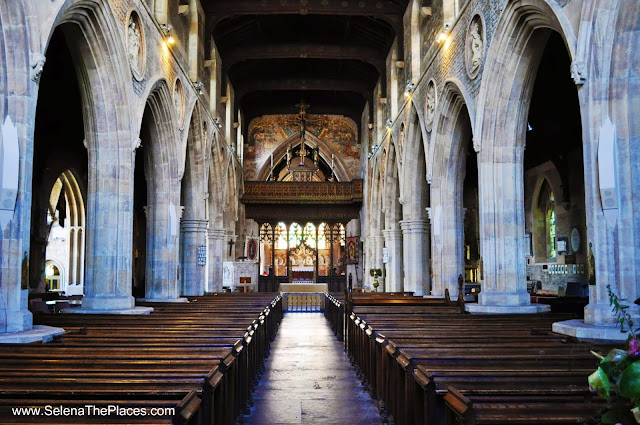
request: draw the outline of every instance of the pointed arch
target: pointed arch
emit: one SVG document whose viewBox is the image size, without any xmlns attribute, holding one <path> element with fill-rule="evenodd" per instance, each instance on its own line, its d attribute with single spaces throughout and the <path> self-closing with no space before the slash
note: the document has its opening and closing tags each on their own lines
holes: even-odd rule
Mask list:
<svg viewBox="0 0 640 425">
<path fill-rule="evenodd" d="M 185 160 L 183 179 L 183 187 L 188 191 L 183 196 L 185 209 L 183 215 L 184 218 L 191 219 L 204 219 L 206 183 L 205 174 L 205 154 L 206 142 L 203 138 L 203 121 L 201 116 L 199 103 L 195 103 L 190 116 L 187 139 L 184 156 Z"/>
<path fill-rule="evenodd" d="M 143 140 L 146 144 L 145 173 L 149 187 L 149 205 L 153 204 L 153 199 L 158 196 L 163 197 L 167 195 L 172 185 L 176 184 L 179 177 L 179 167 L 177 147 L 178 134 L 175 111 L 173 107 L 171 92 L 168 83 L 165 79 L 159 79 L 153 84 L 146 102 L 145 112 L 140 121 L 140 132 L 148 131 L 149 141 Z M 142 128 L 146 117 L 147 128 Z"/>
<path fill-rule="evenodd" d="M 403 206 L 403 216 L 405 220 L 417 220 L 426 219 L 426 212 L 425 208 L 429 205 L 429 189 L 426 177 L 427 163 L 426 149 L 428 145 L 426 143 L 424 128 L 420 120 L 419 115 L 414 103 L 411 103 L 411 107 L 408 114 L 404 147 L 402 154 L 404 158 L 399 179 L 401 199 Z"/>
<path fill-rule="evenodd" d="M 305 143 L 308 143 L 310 147 L 318 147 L 320 156 L 326 163 L 330 164 L 333 156 L 335 173 L 338 181 L 352 181 L 353 177 L 341 159 L 342 155 L 333 149 L 330 144 L 324 141 L 307 131 L 305 134 Z M 286 156 L 287 146 L 295 146 L 299 143 L 300 137 L 300 133 L 296 132 L 281 142 L 273 151 L 274 165 L 280 163 Z M 267 158 L 257 174 L 257 181 L 267 181 L 271 170 L 269 158 Z"/>
<path fill-rule="evenodd" d="M 465 273 L 463 252 L 464 244 L 464 184 L 466 169 L 467 151 L 473 137 L 472 122 L 466 101 L 458 85 L 449 80 L 444 86 L 442 93 L 439 97 L 441 105 L 434 124 L 434 135 L 432 159 L 432 183 L 431 187 L 433 250 L 433 292 L 441 296 L 447 288 L 452 296 L 457 295 L 458 289 L 457 284 L 458 276 Z"/>
<path fill-rule="evenodd" d="M 478 98 L 474 129 L 475 129 L 474 148 L 478 152 L 484 143 L 489 148 L 498 148 L 515 141 L 518 146 L 522 147 L 525 121 L 517 117 L 525 117 L 528 109 L 538 64 L 550 30 L 556 31 L 562 36 L 572 62 L 576 56 L 576 38 L 570 23 L 558 4 L 541 0 L 511 0 L 506 6 L 500 18 L 489 46 Z M 510 137 L 501 137 L 506 133 Z"/>
<path fill-rule="evenodd" d="M 128 88 L 130 84 L 129 66 L 122 32 L 116 28 L 121 25 L 115 16 L 109 0 L 88 0 L 78 1 L 66 0 L 59 10 L 57 16 L 48 32 L 43 32 L 43 47 L 45 51 L 55 29 L 60 27 L 65 34 L 74 62 L 79 69 L 78 76 L 83 104 L 89 106 L 84 109 L 85 135 L 87 142 L 87 148 L 97 150 L 98 138 L 101 149 L 107 140 L 102 140 L 111 135 L 110 146 L 133 147 L 135 140 L 112 136 L 123 131 L 134 133 L 133 123 L 128 110 L 112 100 L 113 92 L 125 97 L 122 102 L 128 104 L 134 103 L 127 99 L 131 92 Z"/>
</svg>

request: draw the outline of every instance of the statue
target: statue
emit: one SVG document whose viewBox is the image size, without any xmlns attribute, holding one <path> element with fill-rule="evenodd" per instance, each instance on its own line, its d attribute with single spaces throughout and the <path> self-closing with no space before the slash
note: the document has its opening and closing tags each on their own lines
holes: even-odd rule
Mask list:
<svg viewBox="0 0 640 425">
<path fill-rule="evenodd" d="M 28 251 L 24 251 L 21 267 L 21 289 L 24 290 L 29 289 L 29 281 L 30 277 L 29 272 L 29 260 L 27 252 Z"/>
<path fill-rule="evenodd" d="M 291 151 L 291 145 L 287 146 L 286 157 L 287 165 L 289 168 L 291 161 L 292 154 Z"/>
<path fill-rule="evenodd" d="M 482 62 L 483 46 L 483 42 L 479 23 L 475 20 L 471 25 L 470 33 L 471 41 L 470 45 L 471 51 L 471 68 L 470 70 L 471 74 L 475 74 L 481 66 Z"/>
<path fill-rule="evenodd" d="M 131 14 L 128 27 L 128 53 L 129 61 L 131 65 L 134 69 L 139 70 L 139 57 L 141 50 L 142 45 L 141 42 L 141 34 L 133 15 Z"/>
<path fill-rule="evenodd" d="M 573 61 L 570 66 L 570 70 L 571 74 L 573 80 L 576 85 L 583 85 L 586 81 L 586 67 L 584 62 L 578 61 Z"/>
<path fill-rule="evenodd" d="M 313 158 L 314 164 L 317 168 L 318 164 L 319 158 L 319 148 L 317 148 L 313 150 Z"/>
<path fill-rule="evenodd" d="M 589 285 L 596 285 L 596 277 L 595 260 L 594 255 L 592 249 L 592 244 L 590 241 L 589 246 L 589 251 L 587 260 L 588 262 L 588 281 Z"/>
<path fill-rule="evenodd" d="M 433 83 L 430 83 L 427 88 L 426 107 L 426 115 L 425 119 L 428 127 L 432 126 L 435 115 L 435 106 L 436 102 L 435 95 L 435 87 Z"/>
<path fill-rule="evenodd" d="M 31 69 L 30 76 L 32 81 L 38 84 L 41 76 L 46 59 L 43 55 L 39 53 L 35 53 L 32 58 Z"/>
</svg>

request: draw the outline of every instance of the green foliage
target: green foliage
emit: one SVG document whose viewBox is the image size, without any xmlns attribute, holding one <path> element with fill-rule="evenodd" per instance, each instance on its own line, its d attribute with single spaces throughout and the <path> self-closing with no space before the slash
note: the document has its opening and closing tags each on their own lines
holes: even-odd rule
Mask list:
<svg viewBox="0 0 640 425">
<path fill-rule="evenodd" d="M 607 399 L 609 408 L 602 414 L 601 420 L 603 424 L 627 424 L 640 423 L 640 343 L 637 338 L 630 315 L 628 312 L 629 306 L 621 303 L 608 284 L 607 288 L 611 305 L 615 316 L 616 322 L 620 327 L 621 332 L 629 332 L 628 345 L 628 350 L 612 349 L 606 357 L 599 356 L 601 361 L 597 370 L 588 377 L 590 390 Z"/>
</svg>

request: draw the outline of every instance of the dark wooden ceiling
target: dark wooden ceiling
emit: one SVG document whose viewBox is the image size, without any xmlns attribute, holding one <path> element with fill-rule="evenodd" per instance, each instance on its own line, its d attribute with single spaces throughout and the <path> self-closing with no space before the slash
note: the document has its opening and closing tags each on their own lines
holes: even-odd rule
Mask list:
<svg viewBox="0 0 640 425">
<path fill-rule="evenodd" d="M 383 82 L 382 90 L 386 93 L 385 61 L 394 38 L 398 37 L 399 51 L 403 52 L 402 21 L 409 0 L 202 0 L 207 16 L 207 32 L 213 36 L 222 59 L 224 77 L 230 80 L 236 92 L 236 106 L 243 111 L 246 125 L 255 117 L 267 114 L 298 112 L 294 105 L 303 100 L 310 104 L 309 114 L 341 114 L 349 117 L 359 124 L 366 101 L 372 107 L 373 91 L 378 80 Z"/>
</svg>

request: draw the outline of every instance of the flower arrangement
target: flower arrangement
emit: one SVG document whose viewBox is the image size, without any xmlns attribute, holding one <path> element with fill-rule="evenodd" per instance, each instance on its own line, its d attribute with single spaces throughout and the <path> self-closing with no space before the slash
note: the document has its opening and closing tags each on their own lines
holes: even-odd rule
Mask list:
<svg viewBox="0 0 640 425">
<path fill-rule="evenodd" d="M 607 286 L 610 302 L 615 313 L 616 323 L 620 325 L 621 332 L 629 333 L 627 341 L 629 350 L 613 349 L 604 357 L 594 352 L 591 352 L 601 359 L 598 369 L 588 377 L 589 389 L 608 400 L 608 408 L 602 415 L 601 420 L 602 424 L 629 424 L 640 423 L 640 343 L 636 333 L 640 328 L 633 329 L 633 322 L 628 311 L 629 305 L 620 304 L 618 297 L 611 290 L 610 285 Z"/>
<path fill-rule="evenodd" d="M 373 283 L 374 290 L 377 292 L 379 285 L 378 277 L 382 275 L 382 270 L 380 269 L 370 269 L 370 276 L 372 276 L 374 278 Z"/>
</svg>

